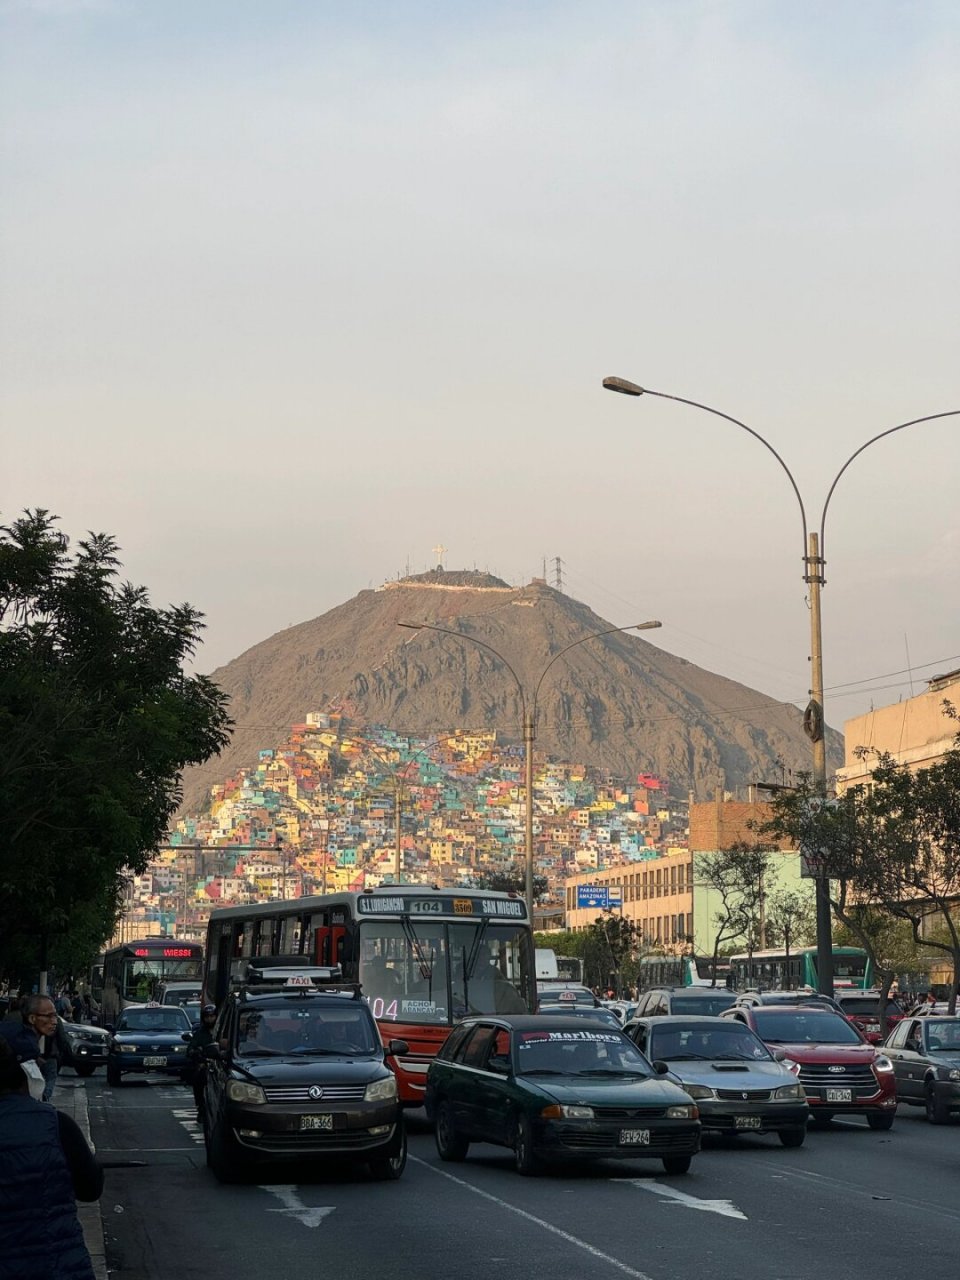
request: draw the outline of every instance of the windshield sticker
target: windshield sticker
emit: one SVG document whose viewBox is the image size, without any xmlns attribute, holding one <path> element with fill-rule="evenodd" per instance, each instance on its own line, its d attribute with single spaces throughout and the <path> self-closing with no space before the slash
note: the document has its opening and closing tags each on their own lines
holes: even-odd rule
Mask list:
<svg viewBox="0 0 960 1280">
<path fill-rule="evenodd" d="M 598 1032 L 586 1031 L 539 1031 L 522 1033 L 519 1046 L 522 1050 L 540 1042 L 584 1042 L 612 1044 L 622 1044 L 622 1038 L 620 1034 Z"/>
</svg>

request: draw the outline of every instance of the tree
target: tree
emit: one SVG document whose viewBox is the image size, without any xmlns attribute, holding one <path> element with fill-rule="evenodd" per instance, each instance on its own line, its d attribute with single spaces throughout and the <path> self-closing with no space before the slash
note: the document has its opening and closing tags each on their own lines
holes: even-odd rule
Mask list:
<svg viewBox="0 0 960 1280">
<path fill-rule="evenodd" d="M 117 544 L 106 534 L 91 534 L 73 550 L 50 513 L 35 509 L 0 530 L 0 790 L 5 814 L 0 829 L 0 917 L 4 922 L 0 968 L 22 963 L 25 941 L 37 940 L 33 964 L 45 971 L 51 938 L 62 948 L 72 932 L 108 936 L 117 912 L 123 872 L 142 872 L 179 804 L 181 770 L 218 752 L 228 740 L 230 727 L 225 696 L 206 676 L 185 674 L 183 663 L 196 651 L 203 616 L 187 604 L 164 609 L 151 608 L 146 589 L 118 581 Z"/>
<path fill-rule="evenodd" d="M 766 945 L 783 945 L 788 963 L 786 967 L 789 972 L 789 957 L 792 949 L 806 945 L 815 939 L 815 906 L 811 899 L 791 890 L 780 890 L 772 895 L 766 905 Z"/>
<path fill-rule="evenodd" d="M 478 878 L 477 887 L 491 891 L 512 892 L 524 896 L 526 887 L 525 868 L 522 863 L 516 861 L 511 868 L 505 871 L 488 873 Z M 533 890 L 535 903 L 546 894 L 548 886 L 546 878 L 536 874 L 533 878 Z"/>
<path fill-rule="evenodd" d="M 737 938 L 746 938 L 752 949 L 759 940 L 760 908 L 763 896 L 763 884 L 769 861 L 769 851 L 760 845 L 741 842 L 728 849 L 698 857 L 694 865 L 695 883 L 714 892 L 718 896 L 720 905 L 714 914 L 713 969 L 714 976 L 711 985 L 716 985 L 716 970 L 721 947 Z"/>
</svg>

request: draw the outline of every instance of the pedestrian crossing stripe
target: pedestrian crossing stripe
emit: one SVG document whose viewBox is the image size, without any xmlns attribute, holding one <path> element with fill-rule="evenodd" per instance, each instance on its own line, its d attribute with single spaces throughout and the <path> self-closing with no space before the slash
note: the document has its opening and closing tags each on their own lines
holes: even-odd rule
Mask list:
<svg viewBox="0 0 960 1280">
<path fill-rule="evenodd" d="M 201 1146 L 204 1141 L 202 1129 L 196 1119 L 196 1111 L 192 1108 L 187 1109 L 173 1109 L 172 1114 L 194 1142 Z"/>
</svg>

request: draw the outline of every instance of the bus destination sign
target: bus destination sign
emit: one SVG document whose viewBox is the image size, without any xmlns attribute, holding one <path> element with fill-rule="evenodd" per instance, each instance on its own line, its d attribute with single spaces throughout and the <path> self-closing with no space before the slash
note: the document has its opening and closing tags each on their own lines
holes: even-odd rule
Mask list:
<svg viewBox="0 0 960 1280">
<path fill-rule="evenodd" d="M 421 899 L 383 894 L 359 896 L 356 903 L 358 915 L 405 914 L 423 916 L 455 916 L 490 917 L 508 919 L 526 919 L 525 903 L 519 899 L 503 899 L 439 895 Z"/>
</svg>

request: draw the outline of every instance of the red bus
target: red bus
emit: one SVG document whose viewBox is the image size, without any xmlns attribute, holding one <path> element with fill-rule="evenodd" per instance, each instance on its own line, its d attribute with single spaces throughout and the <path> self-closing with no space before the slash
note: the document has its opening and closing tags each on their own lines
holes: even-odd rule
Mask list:
<svg viewBox="0 0 960 1280">
<path fill-rule="evenodd" d="M 467 888 L 444 889 L 405 885 L 216 909 L 211 913 L 207 934 L 204 998 L 220 1005 L 231 988 L 244 982 L 249 962 L 268 955 L 322 966 L 339 965 L 345 981 L 359 982 L 384 1039 L 405 1039 L 410 1051 L 393 1061 L 402 1100 L 409 1105 L 422 1105 L 428 1065 L 456 1022 L 471 1013 L 531 1013 L 537 1007 L 533 935 L 525 900 L 513 894 Z"/>
</svg>

